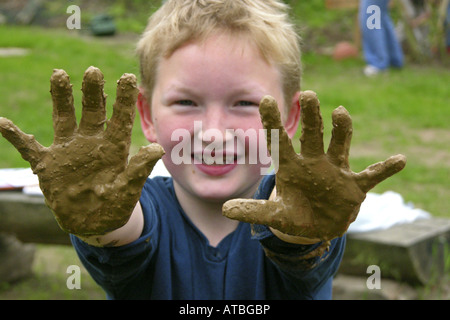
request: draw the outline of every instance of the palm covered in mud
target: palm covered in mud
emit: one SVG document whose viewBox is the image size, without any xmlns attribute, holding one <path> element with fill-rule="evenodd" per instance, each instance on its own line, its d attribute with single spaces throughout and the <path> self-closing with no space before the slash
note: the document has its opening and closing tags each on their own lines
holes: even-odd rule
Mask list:
<svg viewBox="0 0 450 320">
<path fill-rule="evenodd" d="M 349 151 L 353 128 L 350 116 L 344 107 L 337 108 L 332 115 L 333 127 L 332 136 L 328 150 L 324 153 L 323 134 L 323 123 L 318 99 L 313 91 L 302 92 L 301 101 L 302 112 L 301 117 L 302 130 L 301 143 L 301 154 L 296 153 L 282 124 L 279 111 L 275 100 L 268 96 L 261 101 L 260 108 L 261 119 L 265 128 L 269 132 L 274 129 L 279 131 L 279 167 L 276 173 L 276 196 L 269 200 L 236 199 L 227 201 L 223 207 L 223 214 L 230 218 L 251 223 L 267 225 L 288 235 L 327 241 L 344 234 L 351 222 L 355 220 L 367 192 L 380 182 L 403 169 L 406 163 L 404 155 L 394 156 L 385 161 L 373 165 L 359 173 L 352 172 L 349 167 Z M 271 143 L 269 134 L 267 143 L 270 152 Z"/>
<path fill-rule="evenodd" d="M 51 80 L 51 90 L 53 106 L 54 143 L 49 147 L 44 147 L 35 140 L 33 136 L 24 133 L 8 119 L 0 118 L 0 130 L 3 136 L 15 146 L 37 175 L 48 206 L 51 208 L 62 230 L 79 235 L 99 235 L 118 228 L 127 222 L 139 198 L 143 186 L 155 163 L 164 153 L 161 147 L 155 144 L 143 148 L 128 162 L 128 156 L 131 139 L 131 134 L 135 113 L 135 105 L 138 92 L 135 75 L 125 73 L 118 82 L 116 101 L 111 119 L 107 122 L 106 115 L 106 96 L 103 91 L 104 79 L 99 69 L 91 67 L 84 73 L 83 86 L 82 117 L 77 127 L 71 85 L 68 75 L 62 70 L 54 70 Z"/>
</svg>

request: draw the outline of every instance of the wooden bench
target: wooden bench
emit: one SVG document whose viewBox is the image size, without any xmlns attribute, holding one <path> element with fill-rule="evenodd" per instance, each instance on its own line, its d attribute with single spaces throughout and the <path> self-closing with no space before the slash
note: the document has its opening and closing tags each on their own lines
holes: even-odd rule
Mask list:
<svg viewBox="0 0 450 320">
<path fill-rule="evenodd" d="M 445 266 L 449 261 L 448 253 L 450 249 L 450 219 L 442 218 L 416 220 L 412 223 L 396 225 L 385 230 L 352 234 L 348 234 L 346 249 L 339 273 L 352 275 L 367 276 L 366 270 L 369 265 L 379 265 L 383 277 L 415 284 L 426 284 L 434 277 L 440 277 L 450 270 L 445 270 Z M 0 234 L 11 234 L 23 243 L 59 244 L 70 245 L 69 235 L 60 229 L 50 210 L 45 204 L 44 198 L 39 196 L 30 196 L 17 191 L 0 192 Z M 0 264 L 7 260 L 3 256 Z M 29 259 L 23 263 L 30 263 Z"/>
<path fill-rule="evenodd" d="M 70 244 L 70 240 L 69 235 L 60 229 L 50 209 L 46 205 L 43 196 L 32 196 L 24 194 L 19 191 L 2 191 L 0 194 L 0 232 L 13 234 L 22 242 L 53 244 Z"/>
</svg>

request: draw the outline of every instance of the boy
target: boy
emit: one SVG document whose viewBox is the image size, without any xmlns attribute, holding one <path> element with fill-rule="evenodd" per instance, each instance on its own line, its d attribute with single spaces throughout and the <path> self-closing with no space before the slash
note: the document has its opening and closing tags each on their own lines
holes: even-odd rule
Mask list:
<svg viewBox="0 0 450 320">
<path fill-rule="evenodd" d="M 83 115 L 78 129 L 74 119 L 70 85 L 67 75 L 58 69 L 51 78 L 54 105 L 55 143 L 49 148 L 44 148 L 5 119 L 0 120 L 1 133 L 15 145 L 39 176 L 41 188 L 61 227 L 72 234 L 72 241 L 82 261 L 93 277 L 105 290 L 109 298 L 120 299 L 331 299 L 331 280 L 338 267 L 345 245 L 344 234 L 350 222 L 354 220 L 366 192 L 377 183 L 403 168 L 405 160 L 399 155 L 356 175 L 348 169 L 348 152 L 352 128 L 349 114 L 340 107 L 333 114 L 335 130 L 327 155 L 323 154 L 322 125 L 317 97 L 311 92 L 302 93 L 302 154 L 296 155 L 289 140 L 297 130 L 300 113 L 300 53 L 297 36 L 287 20 L 286 5 L 274 0 L 218 1 L 168 0 L 152 17 L 138 47 L 141 65 L 142 86 L 138 95 L 134 76 L 125 74 L 119 81 L 117 97 L 112 118 L 102 130 L 105 121 L 103 79 L 99 70 L 91 67 L 86 71 L 83 83 Z M 137 155 L 126 161 L 136 96 L 143 130 L 148 140 L 156 143 L 141 149 Z M 277 174 L 261 175 L 262 163 L 251 158 L 257 150 L 260 156 L 268 152 L 259 136 L 263 127 L 269 131 L 267 145 L 274 159 L 278 153 Z M 154 164 L 161 156 L 172 177 L 146 179 Z"/>
</svg>

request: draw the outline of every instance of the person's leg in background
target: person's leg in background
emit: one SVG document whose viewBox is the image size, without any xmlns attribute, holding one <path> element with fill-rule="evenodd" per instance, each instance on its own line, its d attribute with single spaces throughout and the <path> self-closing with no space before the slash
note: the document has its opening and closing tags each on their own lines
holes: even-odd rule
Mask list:
<svg viewBox="0 0 450 320">
<path fill-rule="evenodd" d="M 359 15 L 362 38 L 362 44 L 365 60 L 367 65 L 364 71 L 366 75 L 373 75 L 392 66 L 399 67 L 403 66 L 403 54 L 402 49 L 396 37 L 394 27 L 389 14 L 389 4 L 390 0 L 361 0 Z M 377 12 L 369 9 L 372 5 L 377 6 L 377 11 L 379 7 L 379 16 L 376 15 Z M 380 21 L 375 21 L 378 17 Z"/>
<path fill-rule="evenodd" d="M 390 0 L 385 0 L 386 4 L 385 12 L 382 9 L 381 20 L 381 24 L 382 28 L 385 34 L 386 48 L 388 52 L 389 60 L 389 66 L 399 68 L 403 67 L 404 59 L 403 50 L 396 34 L 394 25 L 390 16 L 389 8 L 389 4 Z"/>
<path fill-rule="evenodd" d="M 450 2 L 447 7 L 447 13 L 445 22 L 446 38 L 446 43 L 447 53 L 449 53 L 450 55 Z"/>
</svg>

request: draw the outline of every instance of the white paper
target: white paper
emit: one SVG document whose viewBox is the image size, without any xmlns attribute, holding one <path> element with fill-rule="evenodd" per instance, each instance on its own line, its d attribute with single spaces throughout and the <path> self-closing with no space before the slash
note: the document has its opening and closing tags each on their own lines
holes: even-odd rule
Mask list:
<svg viewBox="0 0 450 320">
<path fill-rule="evenodd" d="M 7 169 L 0 169 L 0 189 L 18 188 L 22 188 L 26 186 L 35 186 L 39 184 L 38 177 L 34 174 L 30 168 L 9 168 Z"/>
</svg>

